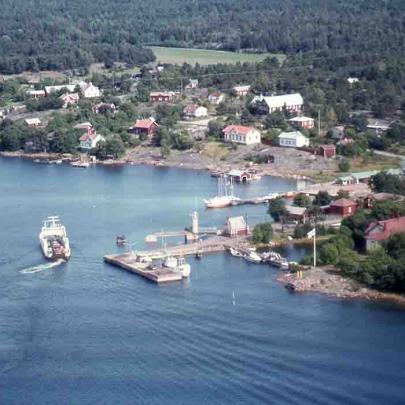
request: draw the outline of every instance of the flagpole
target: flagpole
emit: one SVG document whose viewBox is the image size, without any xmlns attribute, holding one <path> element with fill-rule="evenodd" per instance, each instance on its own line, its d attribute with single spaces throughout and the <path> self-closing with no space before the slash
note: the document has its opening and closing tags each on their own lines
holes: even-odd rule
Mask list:
<svg viewBox="0 0 405 405">
<path fill-rule="evenodd" d="M 314 244 L 314 255 L 313 253 L 314 259 L 314 270 L 316 267 L 316 226 L 314 229 L 314 234 L 313 238 Z"/>
</svg>

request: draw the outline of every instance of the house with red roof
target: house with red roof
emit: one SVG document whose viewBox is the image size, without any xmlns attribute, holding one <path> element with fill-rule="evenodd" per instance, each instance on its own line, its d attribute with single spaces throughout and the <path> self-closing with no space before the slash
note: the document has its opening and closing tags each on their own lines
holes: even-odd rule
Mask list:
<svg viewBox="0 0 405 405">
<path fill-rule="evenodd" d="M 133 126 L 128 129 L 129 131 L 130 132 L 139 136 L 143 136 L 150 139 L 154 137 L 159 126 L 155 120 L 154 118 L 150 117 L 151 118 L 143 119 L 138 119 Z"/>
<path fill-rule="evenodd" d="M 366 245 L 366 249 L 369 250 L 379 245 L 383 242 L 389 239 L 393 235 L 405 232 L 405 217 L 398 217 L 386 220 L 373 222 L 368 227 L 365 232 Z"/>
<path fill-rule="evenodd" d="M 175 93 L 173 92 L 151 92 L 149 97 L 149 101 L 152 102 L 169 102 L 173 100 L 175 96 Z"/>
<path fill-rule="evenodd" d="M 87 151 L 96 148 L 97 144 L 101 141 L 104 141 L 104 137 L 96 133 L 96 131 L 91 127 L 89 127 L 85 133 L 79 138 L 80 144 L 80 148 Z"/>
<path fill-rule="evenodd" d="M 259 131 L 255 128 L 238 125 L 228 125 L 223 131 L 223 137 L 226 142 L 230 142 L 248 145 L 257 144 L 261 144 L 261 135 Z"/>
<path fill-rule="evenodd" d="M 215 105 L 219 105 L 220 103 L 224 101 L 225 97 L 223 93 L 217 92 L 213 92 L 215 93 L 211 93 L 208 97 L 209 102 Z"/>
<path fill-rule="evenodd" d="M 344 217 L 352 215 L 356 212 L 357 208 L 357 204 L 355 201 L 348 199 L 343 198 L 333 201 L 329 206 L 329 213 L 337 215 Z"/>
<path fill-rule="evenodd" d="M 67 108 L 70 106 L 78 104 L 80 100 L 80 96 L 79 93 L 67 93 L 60 96 L 60 98 L 63 102 L 62 106 L 63 108 Z"/>
</svg>

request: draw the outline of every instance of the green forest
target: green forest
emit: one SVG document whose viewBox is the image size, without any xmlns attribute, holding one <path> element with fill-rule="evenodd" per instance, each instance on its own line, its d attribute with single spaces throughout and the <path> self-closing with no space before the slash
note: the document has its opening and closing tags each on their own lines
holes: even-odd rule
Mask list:
<svg viewBox="0 0 405 405">
<path fill-rule="evenodd" d="M 56 70 L 86 66 L 93 62 L 105 62 L 107 66 L 116 61 L 125 62 L 129 65 L 140 65 L 154 59 L 153 53 L 143 45 L 157 45 L 219 49 L 256 52 L 270 51 L 290 55 L 311 55 L 311 63 L 326 62 L 336 68 L 349 65 L 356 66 L 374 64 L 377 54 L 379 62 L 392 64 L 404 54 L 405 10 L 402 0 L 195 0 L 146 1 L 132 0 L 115 1 L 111 0 L 72 0 L 65 2 L 58 0 L 3 0 L 0 18 L 0 72 L 7 74 L 31 70 Z"/>
</svg>

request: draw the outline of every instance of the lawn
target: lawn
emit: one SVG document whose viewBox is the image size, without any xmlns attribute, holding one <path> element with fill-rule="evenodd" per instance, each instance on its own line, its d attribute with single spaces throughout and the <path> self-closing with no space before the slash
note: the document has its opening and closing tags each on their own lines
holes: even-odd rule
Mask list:
<svg viewBox="0 0 405 405">
<path fill-rule="evenodd" d="M 241 53 L 222 51 L 198 49 L 186 48 L 156 47 L 150 47 L 156 56 L 157 61 L 161 63 L 180 64 L 187 63 L 191 65 L 198 63 L 201 65 L 205 65 L 223 63 L 234 64 L 238 62 L 259 62 L 263 60 L 267 57 L 277 57 L 281 64 L 284 60 L 285 56 L 281 54 L 263 53 L 264 54 Z"/>
</svg>

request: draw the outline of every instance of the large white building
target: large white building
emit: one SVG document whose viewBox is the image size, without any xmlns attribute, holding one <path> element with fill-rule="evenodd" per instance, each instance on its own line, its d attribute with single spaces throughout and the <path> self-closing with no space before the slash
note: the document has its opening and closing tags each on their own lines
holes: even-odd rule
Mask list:
<svg viewBox="0 0 405 405">
<path fill-rule="evenodd" d="M 228 125 L 223 131 L 225 141 L 230 142 L 244 144 L 246 145 L 259 144 L 261 143 L 261 135 L 259 131 L 254 128 L 238 125 Z"/>
<path fill-rule="evenodd" d="M 251 103 L 253 105 L 261 105 L 265 107 L 267 111 L 265 112 L 271 113 L 277 111 L 281 111 L 284 107 L 287 111 L 300 113 L 303 109 L 304 100 L 300 93 L 293 93 L 295 94 L 290 94 L 274 96 L 265 96 L 261 95 L 254 97 Z"/>
<path fill-rule="evenodd" d="M 291 132 L 283 132 L 278 136 L 279 140 L 279 145 L 285 147 L 299 148 L 302 147 L 309 146 L 309 139 L 302 134 L 301 132 L 297 131 L 293 131 Z"/>
</svg>

